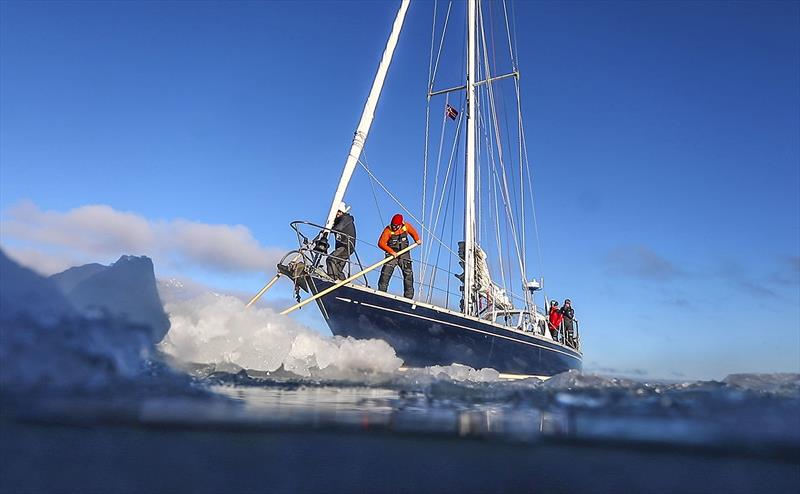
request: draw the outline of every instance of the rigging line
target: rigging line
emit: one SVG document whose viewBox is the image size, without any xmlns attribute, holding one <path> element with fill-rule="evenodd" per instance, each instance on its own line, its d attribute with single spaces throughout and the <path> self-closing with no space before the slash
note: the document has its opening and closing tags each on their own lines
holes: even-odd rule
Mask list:
<svg viewBox="0 0 800 494">
<path fill-rule="evenodd" d="M 434 4 L 432 20 L 431 41 L 429 61 L 429 75 L 428 79 L 429 85 L 429 91 L 432 86 L 433 62 L 433 53 L 435 41 L 436 27 L 436 16 L 438 9 L 438 0 L 434 0 Z"/>
<path fill-rule="evenodd" d="M 442 51 L 450 15 L 452 4 L 452 0 L 448 4 L 448 8 L 446 14 L 441 37 L 439 47 L 436 58 L 436 60 L 430 80 L 430 85 L 428 91 L 431 92 L 436 76 Z"/>
<path fill-rule="evenodd" d="M 524 131 L 522 121 L 521 103 L 519 87 L 519 76 L 515 80 L 515 89 L 517 112 L 517 131 L 519 155 L 518 156 L 519 163 L 520 193 L 522 229 L 522 238 L 523 252 L 527 253 L 527 240 L 525 214 L 524 174 L 523 163 L 523 159 L 527 160 L 527 154 L 523 152 L 524 142 Z M 512 21 L 509 21 L 507 3 L 503 0 L 503 10 L 506 30 L 506 34 L 512 66 L 515 72 L 519 73 L 519 68 L 517 56 L 514 49 L 517 41 L 515 9 L 514 4 L 512 0 Z M 529 187 L 529 192 L 531 196 L 531 206 L 534 217 L 534 225 L 536 232 L 537 248 L 537 252 L 540 262 L 540 270 L 544 268 L 541 264 L 541 252 L 538 235 L 538 228 L 536 227 L 535 206 L 533 200 L 533 192 L 531 187 Z M 525 290 L 526 303 L 533 303 L 532 295 Z M 527 255 L 523 257 L 523 268 L 527 278 Z M 512 43 L 511 28 L 513 22 L 513 41 Z"/>
<path fill-rule="evenodd" d="M 482 195 L 480 192 L 482 189 L 481 180 L 480 151 L 481 153 L 480 144 L 480 139 L 476 139 L 476 162 L 478 166 L 475 167 L 475 186 L 477 191 L 475 205 L 475 218 L 479 219 L 482 211 L 481 204 Z M 481 229 L 482 225 L 478 222 L 476 233 L 476 243 L 480 244 L 482 238 Z M 480 99 L 478 96 L 479 92 L 476 90 L 476 95 L 478 102 L 476 108 L 480 109 Z M 479 116 L 481 112 L 478 110 Z M 480 115 L 478 119 L 480 120 Z"/>
<path fill-rule="evenodd" d="M 494 232 L 497 245 L 497 255 L 499 259 L 499 264 L 500 274 L 504 290 L 508 293 L 514 293 L 508 289 L 508 283 L 506 279 L 506 263 L 504 260 L 502 249 L 502 236 L 500 230 L 501 217 L 497 203 L 497 192 L 500 182 L 494 158 L 494 151 L 493 146 L 486 129 L 491 127 L 485 125 L 484 113 L 482 110 L 479 115 L 479 121 L 481 122 L 482 136 L 486 144 L 487 154 L 487 169 L 495 172 L 488 174 L 495 179 L 490 181 L 491 186 L 489 190 L 490 200 L 490 205 L 494 204 L 494 219 L 493 223 L 495 227 Z M 492 211 L 490 206 L 490 221 Z M 511 273 L 511 269 L 509 268 L 509 277 Z"/>
<path fill-rule="evenodd" d="M 427 298 L 427 302 L 431 302 L 433 294 L 431 287 L 434 287 L 438 270 L 438 259 L 441 252 L 441 244 L 436 245 L 437 252 L 436 257 L 436 261 L 430 263 L 430 252 L 434 247 L 432 242 L 425 253 L 425 272 L 423 275 L 430 273 L 430 279 L 426 286 L 430 287 L 426 298 L 425 296 L 420 299 Z M 443 190 L 443 195 L 447 190 Z"/>
<path fill-rule="evenodd" d="M 431 264 L 433 273 L 428 286 L 435 286 L 436 275 L 440 269 L 439 266 L 439 262 L 442 244 L 438 246 L 435 262 Z M 449 191 L 447 193 L 447 197 L 444 215 L 446 219 L 448 210 L 450 210 L 450 198 L 456 196 L 453 192 L 454 185 L 456 181 L 451 179 Z M 443 222 L 441 235 L 444 236 L 444 230 L 446 222 Z M 429 292 L 428 302 L 431 300 L 432 292 Z M 452 256 L 448 256 L 448 258 L 452 258 Z"/>
<path fill-rule="evenodd" d="M 498 255 L 500 264 L 501 278 L 504 289 L 507 289 L 507 284 L 505 275 L 505 271 L 502 252 L 500 226 L 500 216 L 497 201 L 497 188 L 493 179 L 492 184 L 492 189 L 495 209 L 494 210 L 496 220 L 495 222 L 495 229 Z"/>
<path fill-rule="evenodd" d="M 440 131 L 440 139 L 437 154 L 436 172 L 434 177 L 433 196 L 431 199 L 431 206 L 429 212 L 432 220 L 433 211 L 436 201 L 436 195 L 438 192 L 438 186 L 442 154 L 447 118 L 446 113 L 443 113 Z M 430 255 L 431 245 L 423 247 L 423 259 L 427 260 Z M 425 274 L 425 269 L 423 269 L 420 276 L 424 278 Z M 447 104 L 449 104 L 449 94 L 445 99 Z M 430 222 L 423 222 L 426 225 Z"/>
<path fill-rule="evenodd" d="M 519 196 L 516 188 L 512 188 L 509 198 L 512 205 L 512 212 L 515 216 L 516 224 L 520 225 L 520 234 L 522 246 L 521 253 L 519 256 L 521 260 L 520 273 L 523 279 L 523 285 L 527 280 L 526 258 L 527 252 L 525 246 L 524 196 L 524 181 L 522 173 L 522 164 L 520 156 L 519 166 L 520 172 L 518 176 L 519 186 Z M 512 149 L 508 130 L 510 129 L 507 108 L 506 99 L 502 91 L 495 96 L 500 98 L 500 103 L 505 124 L 506 131 L 503 135 L 508 151 Z M 490 24 L 489 29 L 491 37 L 491 57 L 493 68 L 497 73 L 497 61 L 494 23 L 492 14 L 493 14 L 492 4 L 490 2 L 489 7 Z M 513 168 L 509 168 L 510 172 L 513 180 Z M 506 20 L 506 30 L 508 30 L 507 19 Z M 498 147 L 501 147 L 498 142 Z"/>
<path fill-rule="evenodd" d="M 497 66 L 496 47 L 496 43 L 494 33 L 495 29 L 494 29 L 493 6 L 494 2 L 488 2 L 489 18 L 489 29 L 491 41 L 492 63 L 492 68 L 494 73 L 499 73 Z"/>
<path fill-rule="evenodd" d="M 449 179 L 450 173 L 458 146 L 459 138 L 464 118 L 464 112 L 460 113 L 456 131 L 456 135 L 453 144 L 445 173 L 445 181 L 442 187 L 442 194 L 440 195 L 440 199 L 436 215 L 433 224 L 433 228 L 428 230 L 435 232 L 438 226 L 440 216 L 447 183 Z M 426 252 L 424 260 L 428 262 L 432 246 Z"/>
<path fill-rule="evenodd" d="M 492 142 L 488 135 L 487 130 L 491 128 L 486 124 L 485 116 L 488 112 L 483 111 L 483 105 L 485 105 L 487 100 L 482 98 L 481 101 L 480 112 L 478 117 L 481 124 L 482 136 L 486 146 L 486 154 L 488 158 L 486 166 L 489 171 L 494 171 L 494 174 L 489 173 L 491 186 L 489 190 L 490 200 L 490 206 L 489 210 L 490 216 L 490 223 L 494 225 L 493 231 L 497 245 L 497 255 L 499 259 L 499 267 L 503 288 L 508 292 L 508 286 L 505 274 L 506 268 L 502 250 L 502 238 L 499 228 L 501 218 L 497 204 L 497 192 L 499 180 L 497 177 L 497 168 L 494 161 L 494 150 Z M 494 206 L 494 221 L 491 221 L 492 205 Z"/>
<path fill-rule="evenodd" d="M 527 281 L 527 234 L 526 236 L 524 177 L 522 155 L 522 143 L 518 137 L 518 173 L 519 189 L 512 188 L 511 197 L 513 205 L 512 214 L 515 214 L 516 223 L 519 227 L 519 234 L 521 245 L 521 260 L 520 273 L 523 279 L 523 286 Z M 511 152 L 510 129 L 505 92 L 500 92 L 497 96 L 499 97 L 506 131 L 503 135 L 507 149 Z M 503 0 L 503 8 L 505 27 L 513 71 L 517 71 L 510 39 L 509 26 L 505 1 Z M 490 31 L 492 44 L 492 61 L 496 63 L 494 28 L 494 23 L 492 22 Z M 528 305 L 529 293 L 525 289 L 526 305 Z M 517 125 L 517 138 L 519 135 L 519 119 Z M 493 11 L 490 3 L 490 18 Z M 520 112 L 519 106 L 517 106 L 517 117 Z M 513 166 L 510 170 L 513 180 Z"/>
<path fill-rule="evenodd" d="M 509 246 L 509 242 L 505 243 L 506 250 L 506 254 L 509 264 L 508 268 L 509 270 L 509 277 L 511 277 L 512 270 L 511 263 L 511 256 L 509 250 L 510 250 Z M 510 222 L 505 222 L 507 223 L 504 223 L 506 237 L 507 239 L 509 235 L 508 231 Z M 512 235 L 514 234 L 512 229 Z M 524 286 L 524 282 L 523 280 L 523 285 L 521 286 Z"/>
<path fill-rule="evenodd" d="M 518 156 L 520 191 L 520 197 L 522 249 L 525 254 L 523 257 L 523 265 L 524 275 L 527 283 L 528 270 L 527 269 L 527 242 L 526 225 L 525 210 L 524 177 L 523 158 L 522 139 L 520 138 L 522 131 L 520 116 L 522 111 L 517 101 L 517 128 L 518 148 L 519 152 Z M 526 300 L 526 305 L 529 306 L 532 301 L 532 295 L 526 288 L 524 292 Z"/>
<path fill-rule="evenodd" d="M 449 300 L 450 286 L 453 276 L 448 276 L 446 286 L 447 288 L 446 305 L 449 309 Z M 453 245 L 454 234 L 455 228 L 455 221 L 450 221 L 450 245 Z M 448 256 L 448 274 L 452 268 L 452 264 L 453 256 Z M 455 193 L 452 194 L 453 199 L 453 203 L 455 203 Z M 453 188 L 455 188 L 455 181 L 453 181 Z M 452 209 L 455 210 L 455 207 Z M 455 214 L 453 211 L 453 215 Z"/>
<path fill-rule="evenodd" d="M 377 219 L 379 223 L 379 229 L 383 227 L 382 219 L 384 218 L 379 203 L 374 185 L 374 181 L 370 175 L 369 177 L 372 193 L 379 216 Z M 364 154 L 363 149 L 361 154 Z M 366 162 L 366 155 L 365 160 Z"/>
<path fill-rule="evenodd" d="M 438 9 L 438 0 L 434 0 L 434 4 L 432 20 L 431 40 L 429 60 L 428 91 L 428 95 L 426 99 L 425 136 L 423 156 L 423 176 L 422 199 L 422 210 L 421 214 L 423 227 L 426 219 L 426 197 L 427 187 L 428 165 L 429 132 L 430 110 L 430 92 L 432 88 L 433 60 L 433 54 L 435 42 L 436 28 L 436 16 Z M 420 265 L 420 272 L 422 268 Z"/>
<path fill-rule="evenodd" d="M 425 137 L 423 157 L 423 173 L 422 196 L 421 200 L 422 206 L 421 214 L 422 220 L 421 224 L 424 229 L 426 217 L 426 196 L 427 188 L 428 166 L 429 129 L 430 111 L 430 98 L 427 98 L 426 106 L 425 129 Z M 422 269 L 420 266 L 420 273 Z"/>
<path fill-rule="evenodd" d="M 495 130 L 495 138 L 497 141 L 497 146 L 498 156 L 504 171 L 504 180 L 505 178 L 505 161 L 503 155 L 503 147 L 501 142 L 499 126 L 496 109 L 497 105 L 496 100 L 498 96 L 503 104 L 503 108 L 505 109 L 504 99 L 501 91 L 496 98 L 494 90 L 494 84 L 487 88 L 489 96 Z M 481 32 L 482 44 L 484 55 L 484 62 L 487 80 L 490 79 L 490 73 L 488 47 L 483 19 L 483 8 L 479 6 L 479 14 L 481 18 Z M 492 62 L 495 66 L 494 69 L 496 72 L 496 61 L 493 24 L 491 24 L 491 14 L 492 10 L 490 5 L 489 11 L 490 13 L 490 33 L 492 37 L 492 54 L 491 58 Z M 513 196 L 506 190 L 510 204 L 517 205 L 516 196 L 515 191 Z M 503 135 L 508 143 L 507 133 Z M 506 117 L 506 128 L 508 127 Z"/>
<path fill-rule="evenodd" d="M 429 117 L 431 94 L 435 83 L 435 79 L 439 64 L 452 6 L 452 0 L 448 4 L 439 45 L 437 52 L 435 65 L 429 68 L 429 78 L 427 92 L 426 137 L 426 154 L 428 145 L 429 127 L 428 121 Z M 443 115 L 437 161 L 435 180 L 433 192 L 435 194 L 438 189 L 438 181 L 439 167 L 441 160 L 441 151 L 443 144 L 446 119 L 446 115 Z M 433 46 L 435 38 L 436 26 L 435 24 L 438 2 L 437 0 L 434 5 L 433 23 L 431 41 L 431 61 L 433 54 Z M 426 203 L 426 186 L 423 189 L 423 205 L 422 218 L 424 224 L 426 219 L 425 215 Z M 435 195 L 431 203 L 431 210 L 435 201 Z M 449 94 L 446 100 L 446 104 L 449 103 Z M 427 160 L 425 164 L 427 166 Z"/>
<path fill-rule="evenodd" d="M 427 92 L 425 153 L 425 172 L 423 180 L 423 195 L 422 220 L 420 224 L 424 230 L 427 224 L 425 220 L 427 181 L 427 158 L 429 134 L 430 94 L 432 90 L 439 64 L 452 6 L 452 0 L 448 3 L 448 7 L 443 25 L 443 29 L 437 52 L 436 61 L 432 69 L 429 67 L 429 83 Z M 438 181 L 441 159 L 441 151 L 443 144 L 446 119 L 446 115 L 443 115 L 442 126 L 442 130 L 440 134 L 440 141 L 437 160 L 436 173 L 433 192 L 435 194 L 438 189 Z M 434 6 L 434 17 L 431 40 L 431 60 L 435 34 L 435 23 L 438 0 Z M 419 269 L 418 274 L 418 278 L 423 282 L 427 268 L 422 264 Z M 428 245 L 423 250 L 422 257 L 427 260 L 432 246 Z M 433 196 L 431 210 L 435 201 L 435 195 Z"/>
<path fill-rule="evenodd" d="M 521 141 L 523 149 L 523 154 L 525 161 L 529 186 L 529 190 L 535 235 L 536 239 L 540 273 L 540 276 L 543 276 L 544 266 L 543 257 L 540 240 L 540 236 L 533 194 L 533 177 L 528 156 L 526 139 L 525 138 L 524 126 L 521 111 L 521 97 L 518 82 L 515 85 L 518 104 L 519 119 L 521 131 Z M 546 298 L 546 288 L 542 287 L 543 294 Z"/>
<path fill-rule="evenodd" d="M 511 5 L 511 21 L 513 36 L 513 47 L 519 47 L 517 36 L 517 25 L 515 8 L 515 4 L 512 0 Z M 519 61 L 518 59 L 519 55 L 517 50 L 513 59 L 513 64 L 516 69 L 519 65 Z"/>
<path fill-rule="evenodd" d="M 514 52 L 511 37 L 510 29 L 510 25 L 508 17 L 508 12 L 506 2 L 506 0 L 503 0 L 502 3 L 505 21 L 506 31 L 507 38 L 512 68 L 516 73 L 517 69 L 517 62 L 514 56 Z M 516 37 L 516 31 L 515 33 L 515 39 Z"/>
<path fill-rule="evenodd" d="M 486 145 L 489 150 L 489 160 L 486 160 L 492 165 L 491 168 L 494 173 L 489 175 L 494 179 L 491 182 L 491 195 L 493 199 L 495 221 L 493 222 L 495 227 L 494 231 L 501 279 L 505 291 L 511 293 L 508 287 L 508 283 L 506 277 L 506 262 L 503 254 L 502 243 L 502 235 L 500 230 L 501 216 L 499 210 L 497 198 L 500 187 L 500 182 L 496 165 L 494 161 L 494 153 L 492 147 L 491 141 L 485 129 L 483 135 Z M 510 275 L 512 270 L 508 269 Z"/>
<path fill-rule="evenodd" d="M 514 215 L 510 208 L 511 197 L 508 191 L 507 175 L 505 170 L 505 166 L 502 154 L 502 146 L 499 135 L 500 135 L 493 93 L 493 84 L 490 80 L 486 86 L 488 94 L 494 133 L 497 146 L 498 158 L 502 170 L 504 199 L 504 204 L 511 228 L 516 252 L 519 265 L 521 278 L 524 286 L 525 282 L 525 276 L 523 272 L 522 254 L 520 250 L 516 229 L 514 222 Z M 479 22 L 480 31 L 483 42 L 484 60 L 485 70 L 488 77 L 489 71 L 485 35 L 483 28 L 483 23 Z M 482 16 L 479 3 L 478 15 Z"/>
<path fill-rule="evenodd" d="M 489 32 L 491 36 L 491 57 L 493 69 L 497 74 L 497 62 L 495 34 L 494 23 L 492 15 L 493 14 L 492 3 L 489 4 L 490 26 Z M 499 98 L 506 130 L 510 129 L 508 122 L 508 114 L 505 93 L 501 91 L 494 96 L 495 100 Z M 521 217 L 521 209 L 525 206 L 521 206 L 521 196 L 518 200 L 516 188 L 512 192 L 513 203 L 517 218 Z M 505 132 L 503 135 L 507 149 L 511 150 L 510 140 L 509 136 L 511 132 Z M 520 189 L 520 195 L 524 195 L 522 175 L 519 175 Z M 511 53 L 512 69 L 517 70 L 513 65 L 513 53 Z M 506 21 L 506 31 L 508 30 L 507 19 L 503 19 Z M 513 169 L 512 171 L 512 179 L 513 177 Z M 524 228 L 524 221 L 522 225 Z"/>
<path fill-rule="evenodd" d="M 391 193 L 388 189 L 371 171 L 362 160 L 359 159 L 358 162 L 364 169 L 387 194 L 393 200 L 406 212 L 408 216 L 415 220 L 418 224 L 422 225 L 419 219 L 398 199 Z M 429 228 L 425 227 L 422 229 L 429 234 L 435 241 L 443 243 Z M 450 248 L 445 245 L 445 249 L 456 255 Z"/>
</svg>

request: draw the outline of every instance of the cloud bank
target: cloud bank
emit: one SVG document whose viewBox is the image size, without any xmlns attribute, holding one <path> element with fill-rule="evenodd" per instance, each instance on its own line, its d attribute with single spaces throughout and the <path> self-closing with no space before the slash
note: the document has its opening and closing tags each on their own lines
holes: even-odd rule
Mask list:
<svg viewBox="0 0 800 494">
<path fill-rule="evenodd" d="M 117 210 L 107 205 L 87 205 L 66 211 L 44 211 L 32 202 L 24 202 L 4 211 L 0 226 L 0 233 L 4 246 L 13 258 L 45 274 L 51 274 L 77 264 L 105 259 L 112 261 L 122 254 L 148 255 L 153 258 L 157 266 L 193 268 L 230 273 L 271 272 L 282 254 L 282 250 L 261 245 L 247 228 L 241 225 L 209 224 L 180 219 L 170 220 L 152 220 L 135 213 Z"/>
</svg>

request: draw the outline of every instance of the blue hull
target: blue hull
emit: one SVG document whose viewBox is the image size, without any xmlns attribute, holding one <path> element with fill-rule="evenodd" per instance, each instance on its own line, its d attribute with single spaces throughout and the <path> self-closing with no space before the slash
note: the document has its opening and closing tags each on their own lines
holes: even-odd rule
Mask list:
<svg viewBox="0 0 800 494">
<path fill-rule="evenodd" d="M 349 336 L 359 339 L 382 339 L 393 347 L 406 366 L 419 367 L 460 363 L 477 369 L 491 367 L 502 373 L 547 376 L 582 367 L 582 355 L 568 347 L 527 333 L 508 329 L 495 324 L 424 304 L 415 304 L 411 300 L 366 288 L 346 285 L 318 299 L 317 303 L 332 332 L 336 335 Z M 331 286 L 331 282 L 317 278 L 309 278 L 308 283 L 313 293 L 317 293 Z"/>
</svg>

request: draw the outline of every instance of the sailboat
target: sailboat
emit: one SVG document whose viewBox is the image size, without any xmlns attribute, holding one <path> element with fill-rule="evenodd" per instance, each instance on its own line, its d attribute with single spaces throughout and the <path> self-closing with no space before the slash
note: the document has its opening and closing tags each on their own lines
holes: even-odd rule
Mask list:
<svg viewBox="0 0 800 494">
<path fill-rule="evenodd" d="M 493 74 L 488 62 L 489 45 L 486 35 L 486 21 L 480 0 L 467 0 L 464 83 L 451 88 L 436 90 L 432 76 L 428 89 L 428 109 L 438 96 L 447 97 L 445 120 L 458 120 L 454 151 L 463 147 L 463 158 L 441 175 L 438 163 L 427 216 L 425 212 L 429 184 L 423 185 L 423 211 L 419 220 L 422 237 L 428 239 L 415 260 L 417 292 L 413 299 L 376 289 L 366 275 L 392 259 L 388 256 L 365 268 L 362 263 L 363 250 L 358 246 L 352 259 L 347 259 L 347 275 L 343 281 L 328 274 L 325 268 L 333 226 L 356 166 L 363 165 L 361 156 L 407 12 L 410 0 L 402 0 L 370 91 L 325 222 L 294 221 L 290 224 L 297 234 L 299 248 L 286 254 L 278 265 L 278 273 L 249 302 L 250 306 L 282 276 L 293 280 L 298 303 L 283 312 L 287 313 L 314 301 L 333 334 L 361 339 L 382 339 L 392 346 L 408 367 L 461 364 L 476 368 L 492 368 L 509 377 L 549 376 L 583 366 L 579 335 L 566 339 L 555 337 L 547 329 L 547 316 L 535 301 L 543 290 L 543 279 L 529 279 L 526 259 L 524 185 L 531 186 L 523 132 L 521 111 L 517 113 L 516 136 L 520 145 L 516 163 L 518 187 L 509 184 L 510 153 L 503 154 L 495 97 L 499 85 L 511 83 L 519 110 L 519 76 L 512 50 L 512 67 L 508 73 Z M 445 239 L 441 209 L 453 199 L 455 169 L 463 164 L 463 204 L 449 209 L 463 214 L 462 237 L 450 246 Z M 509 254 L 499 261 L 491 261 L 492 250 L 499 255 L 516 250 L 516 263 Z M 445 268 L 437 261 L 443 249 L 450 260 Z M 499 225 L 502 219 L 509 234 L 503 242 Z M 493 226 L 497 234 L 496 249 L 488 238 Z M 454 94 L 461 95 L 461 104 L 451 105 L 449 99 Z M 452 259 L 464 270 L 460 273 L 451 273 Z M 512 206 L 512 187 L 522 205 Z M 451 12 L 451 2 L 441 34 L 442 40 Z M 491 272 L 501 272 L 502 283 L 494 280 Z M 364 166 L 371 180 L 378 180 L 373 171 Z M 514 264 L 519 274 L 505 276 Z M 482 219 L 488 215 L 490 226 L 482 228 Z M 492 192 L 484 193 L 477 189 L 486 185 Z M 420 247 L 413 243 L 402 252 Z M 432 35 L 431 66 L 435 47 Z M 457 284 L 458 292 L 451 292 L 452 284 Z M 406 209 L 409 216 L 417 218 L 413 211 Z M 427 140 L 425 173 L 429 173 L 427 162 Z M 308 293 L 308 297 L 301 301 L 301 293 Z M 512 45 L 510 30 L 507 44 Z"/>
</svg>

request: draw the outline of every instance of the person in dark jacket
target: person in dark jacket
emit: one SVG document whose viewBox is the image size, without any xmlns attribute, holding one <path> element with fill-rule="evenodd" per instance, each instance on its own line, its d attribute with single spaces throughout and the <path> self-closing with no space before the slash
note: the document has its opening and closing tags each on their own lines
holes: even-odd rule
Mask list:
<svg viewBox="0 0 800 494">
<path fill-rule="evenodd" d="M 343 202 L 341 202 L 332 227 L 335 239 L 335 248 L 328 257 L 326 261 L 328 275 L 335 279 L 342 280 L 346 279 L 343 268 L 348 261 L 355 249 L 356 231 L 353 217 L 349 213 L 350 207 Z"/>
<path fill-rule="evenodd" d="M 575 319 L 574 316 L 574 310 L 571 304 L 571 300 L 566 298 L 560 312 L 563 317 L 562 324 L 563 325 L 565 342 L 571 346 L 575 347 L 574 326 Z"/>
<path fill-rule="evenodd" d="M 385 251 L 387 256 L 395 257 L 382 266 L 378 284 L 378 290 L 387 291 L 389 282 L 394 269 L 399 266 L 403 275 L 404 297 L 413 299 L 414 293 L 412 262 L 410 252 L 406 252 L 399 256 L 396 253 L 410 246 L 408 236 L 410 235 L 417 244 L 421 244 L 421 240 L 415 228 L 411 224 L 404 222 L 402 214 L 395 214 L 392 218 L 390 225 L 384 229 L 378 242 L 378 246 Z"/>
</svg>

